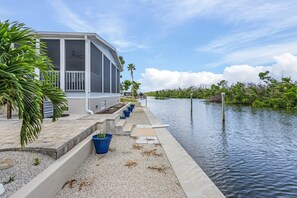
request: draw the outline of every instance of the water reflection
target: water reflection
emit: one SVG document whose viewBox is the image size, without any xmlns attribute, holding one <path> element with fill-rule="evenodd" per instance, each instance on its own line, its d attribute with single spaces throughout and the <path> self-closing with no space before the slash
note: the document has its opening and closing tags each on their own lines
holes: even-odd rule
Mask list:
<svg viewBox="0 0 297 198">
<path fill-rule="evenodd" d="M 226 123 L 222 125 L 221 105 L 217 104 L 206 104 L 199 100 L 193 100 L 193 113 L 190 112 L 190 100 L 184 99 L 173 99 L 164 101 L 149 99 L 149 106 L 153 113 L 165 123 L 170 123 L 169 130 L 173 135 L 222 191 L 228 197 L 295 197 L 297 194 L 297 168 L 297 159 L 295 155 L 297 152 L 297 112 L 278 111 L 267 109 L 254 109 L 249 107 L 227 106 L 226 111 Z"/>
</svg>

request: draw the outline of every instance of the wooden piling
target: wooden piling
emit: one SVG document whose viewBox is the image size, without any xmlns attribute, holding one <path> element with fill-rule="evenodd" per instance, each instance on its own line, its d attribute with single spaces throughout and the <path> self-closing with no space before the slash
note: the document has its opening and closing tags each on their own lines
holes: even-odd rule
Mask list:
<svg viewBox="0 0 297 198">
<path fill-rule="evenodd" d="M 192 99 L 193 93 L 190 93 L 191 105 L 191 115 L 193 111 L 193 97 Z"/>
<path fill-rule="evenodd" d="M 222 107 L 222 123 L 225 123 L 225 93 L 221 93 L 221 97 Z"/>
</svg>

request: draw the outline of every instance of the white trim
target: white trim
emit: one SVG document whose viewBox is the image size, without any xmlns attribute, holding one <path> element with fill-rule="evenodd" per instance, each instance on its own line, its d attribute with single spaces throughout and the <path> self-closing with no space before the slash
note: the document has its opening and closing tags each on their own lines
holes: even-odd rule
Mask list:
<svg viewBox="0 0 297 198">
<path fill-rule="evenodd" d="M 90 83 L 90 40 L 85 35 L 85 109 L 88 113 L 93 114 L 94 114 L 93 111 L 90 110 L 89 105 L 89 101 Z"/>
<path fill-rule="evenodd" d="M 104 93 L 104 55 L 102 52 L 102 93 Z"/>
<path fill-rule="evenodd" d="M 110 93 L 112 93 L 112 63 L 110 60 Z"/>
<path fill-rule="evenodd" d="M 117 75 L 118 70 L 119 69 L 115 68 L 115 79 L 116 83 L 115 88 L 115 93 L 117 93 L 117 89 L 118 85 L 117 80 L 118 82 Z"/>
<path fill-rule="evenodd" d="M 60 39 L 60 87 L 64 92 L 65 90 L 65 72 L 66 68 L 65 57 L 65 39 Z"/>
</svg>

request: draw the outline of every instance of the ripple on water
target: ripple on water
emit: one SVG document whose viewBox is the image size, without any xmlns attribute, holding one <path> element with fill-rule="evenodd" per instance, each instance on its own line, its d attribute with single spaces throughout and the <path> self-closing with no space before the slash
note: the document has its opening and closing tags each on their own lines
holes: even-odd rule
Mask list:
<svg viewBox="0 0 297 198">
<path fill-rule="evenodd" d="M 148 103 L 152 112 L 165 123 L 170 123 L 169 130 L 173 135 L 199 165 L 227 197 L 297 197 L 297 129 L 296 125 L 297 121 L 297 116 L 296 112 L 279 111 L 268 109 L 255 109 L 248 107 L 227 106 L 226 111 L 226 122 L 224 127 L 221 123 L 221 109 L 219 104 L 206 104 L 200 100 L 193 100 L 193 115 L 190 114 L 190 100 L 186 99 L 154 100 L 150 98 Z"/>
</svg>

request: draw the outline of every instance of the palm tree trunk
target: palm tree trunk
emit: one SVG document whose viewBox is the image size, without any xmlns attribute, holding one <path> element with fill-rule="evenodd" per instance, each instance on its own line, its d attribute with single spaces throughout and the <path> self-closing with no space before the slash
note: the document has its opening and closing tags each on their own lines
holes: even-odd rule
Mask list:
<svg viewBox="0 0 297 198">
<path fill-rule="evenodd" d="M 12 108 L 10 102 L 7 102 L 7 119 L 11 119 L 12 117 Z"/>
<path fill-rule="evenodd" d="M 131 88 L 131 93 L 133 99 L 134 97 L 134 85 L 133 81 L 134 83 L 133 70 L 131 70 L 132 83 Z"/>
</svg>

